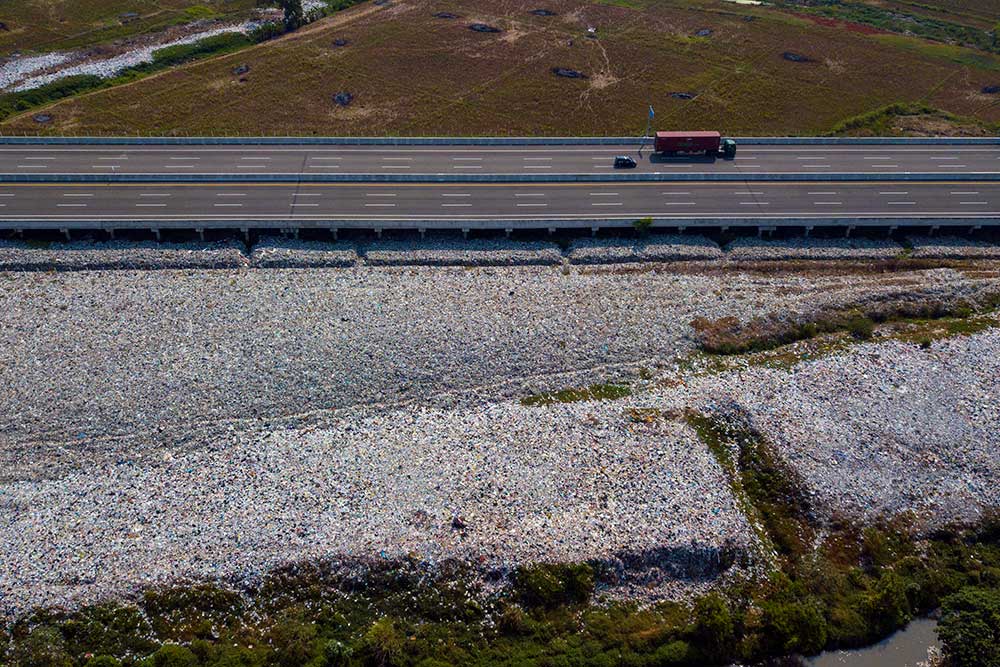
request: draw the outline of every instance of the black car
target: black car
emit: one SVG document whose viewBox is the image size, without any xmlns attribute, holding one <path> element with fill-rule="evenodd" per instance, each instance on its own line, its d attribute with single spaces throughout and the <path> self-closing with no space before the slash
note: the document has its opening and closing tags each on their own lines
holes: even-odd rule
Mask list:
<svg viewBox="0 0 1000 667">
<path fill-rule="evenodd" d="M 614 159 L 614 169 L 626 169 L 635 168 L 637 165 L 636 161 L 630 156 L 616 156 Z"/>
</svg>

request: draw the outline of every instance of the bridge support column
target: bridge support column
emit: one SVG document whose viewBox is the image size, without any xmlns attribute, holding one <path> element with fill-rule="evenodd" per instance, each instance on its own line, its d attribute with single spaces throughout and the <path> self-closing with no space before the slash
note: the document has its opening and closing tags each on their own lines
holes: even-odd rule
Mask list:
<svg viewBox="0 0 1000 667">
<path fill-rule="evenodd" d="M 461 230 L 463 235 L 463 239 L 467 240 L 469 235 L 470 229 L 468 228 L 464 228 Z"/>
<path fill-rule="evenodd" d="M 592 237 L 596 237 L 599 231 L 599 227 L 595 226 L 594 225 L 591 229 Z"/>
<path fill-rule="evenodd" d="M 678 226 L 678 233 L 680 234 L 684 234 L 687 228 L 686 226 Z"/>
<path fill-rule="evenodd" d="M 160 229 L 158 228 L 154 228 L 150 230 L 152 231 L 152 232 L 155 236 L 157 241 L 161 241 L 161 236 Z"/>
<path fill-rule="evenodd" d="M 114 240 L 115 238 L 115 229 L 113 228 L 109 228 L 106 230 L 108 234 L 109 240 Z"/>
<path fill-rule="evenodd" d="M 419 235 L 422 240 L 425 239 L 426 235 L 426 228 L 418 228 Z"/>
<path fill-rule="evenodd" d="M 197 232 L 201 241 L 205 240 L 204 228 L 197 228 L 195 231 Z"/>
<path fill-rule="evenodd" d="M 855 227 L 852 225 L 850 225 L 846 227 L 845 232 L 845 238 L 849 238 Z"/>
<path fill-rule="evenodd" d="M 505 237 L 509 239 L 510 238 L 513 231 L 513 229 L 511 228 L 505 228 L 504 233 L 505 231 Z"/>
<path fill-rule="evenodd" d="M 809 225 L 804 228 L 804 236 L 808 238 L 811 234 L 814 229 L 814 226 Z"/>
<path fill-rule="evenodd" d="M 375 232 L 378 239 L 381 240 L 382 236 L 383 230 L 382 228 L 375 228 Z"/>
<path fill-rule="evenodd" d="M 932 236 L 939 231 L 940 227 L 938 225 L 934 225 L 933 227 L 932 225 L 929 231 L 929 236 Z"/>
<path fill-rule="evenodd" d="M 889 227 L 888 232 L 888 236 L 891 237 L 898 230 L 898 226 L 894 225 Z"/>
<path fill-rule="evenodd" d="M 338 228 L 331 228 L 330 230 L 335 241 L 338 239 Z"/>
<path fill-rule="evenodd" d="M 245 242 L 249 244 L 249 231 L 248 227 L 241 227 L 240 230 L 244 237 Z"/>
<path fill-rule="evenodd" d="M 15 234 L 18 238 L 23 238 L 23 234 L 24 232 L 23 228 L 18 228 L 14 230 Z"/>
<path fill-rule="evenodd" d="M 550 236 L 555 234 L 557 228 L 551 227 L 548 228 L 548 233 Z"/>
<path fill-rule="evenodd" d="M 63 228 L 59 230 L 65 235 L 67 241 L 71 241 L 71 237 L 70 230 L 67 228 Z"/>
<path fill-rule="evenodd" d="M 981 225 L 974 225 L 970 227 L 969 234 L 974 233 L 981 230 Z"/>
</svg>

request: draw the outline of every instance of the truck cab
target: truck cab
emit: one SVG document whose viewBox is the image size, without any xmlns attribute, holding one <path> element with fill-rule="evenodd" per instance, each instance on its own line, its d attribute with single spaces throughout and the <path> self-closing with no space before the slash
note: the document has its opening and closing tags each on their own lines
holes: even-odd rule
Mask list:
<svg viewBox="0 0 1000 667">
<path fill-rule="evenodd" d="M 735 159 L 737 145 L 734 139 L 725 138 L 721 140 L 719 152 L 726 159 Z"/>
</svg>

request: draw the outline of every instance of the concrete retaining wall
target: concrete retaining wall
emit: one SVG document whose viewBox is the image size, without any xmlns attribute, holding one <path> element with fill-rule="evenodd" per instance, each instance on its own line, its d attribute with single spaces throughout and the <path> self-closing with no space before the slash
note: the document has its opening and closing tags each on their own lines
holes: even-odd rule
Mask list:
<svg viewBox="0 0 1000 667">
<path fill-rule="evenodd" d="M 539 230 L 621 228 L 631 228 L 635 218 L 539 219 L 499 220 L 477 219 L 426 220 L 414 219 L 351 219 L 309 220 L 199 219 L 150 221 L 141 219 L 108 221 L 96 217 L 91 220 L 28 219 L 20 220 L 13 219 L 0 221 L 0 229 L 13 230 L 173 230 L 196 230 L 219 229 L 227 230 L 296 229 L 432 230 Z M 819 218 L 785 217 L 766 218 L 740 217 L 692 217 L 688 218 L 656 218 L 652 227 L 669 229 L 724 228 L 747 228 L 766 230 L 788 227 L 808 228 L 837 227 L 849 231 L 855 228 L 870 227 L 889 228 L 924 227 L 966 229 L 1000 227 L 1000 217 L 918 217 L 896 218 L 872 217 Z"/>
</svg>

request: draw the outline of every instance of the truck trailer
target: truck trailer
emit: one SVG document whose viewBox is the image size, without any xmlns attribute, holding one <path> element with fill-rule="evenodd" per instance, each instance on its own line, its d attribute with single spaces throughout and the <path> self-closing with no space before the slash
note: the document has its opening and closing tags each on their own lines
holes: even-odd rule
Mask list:
<svg viewBox="0 0 1000 667">
<path fill-rule="evenodd" d="M 655 133 L 654 144 L 654 151 L 662 155 L 671 156 L 682 154 L 703 154 L 711 156 L 716 155 L 731 159 L 736 155 L 736 142 L 731 139 L 723 139 L 718 131 L 694 131 L 688 132 L 666 131 L 659 131 Z"/>
</svg>

